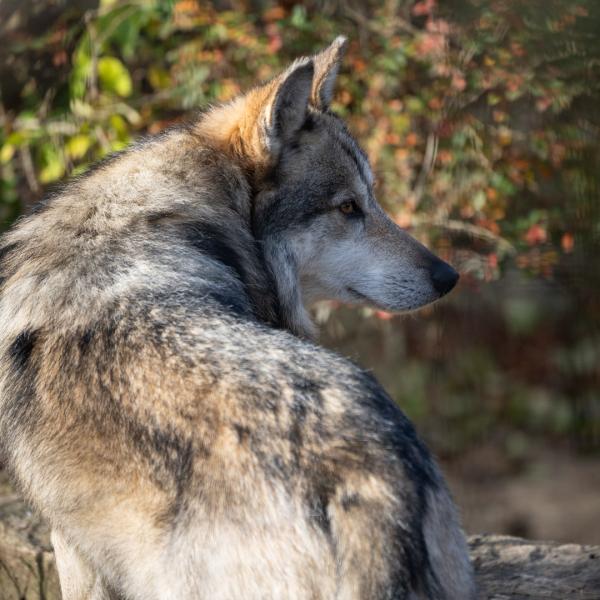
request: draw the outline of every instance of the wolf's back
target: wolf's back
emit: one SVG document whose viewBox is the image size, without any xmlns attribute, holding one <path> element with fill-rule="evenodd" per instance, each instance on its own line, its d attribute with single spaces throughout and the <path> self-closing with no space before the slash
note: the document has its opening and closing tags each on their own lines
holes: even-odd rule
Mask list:
<svg viewBox="0 0 600 600">
<path fill-rule="evenodd" d="M 132 150 L 65 189 L 3 238 L 0 262 L 0 437 L 6 459 L 22 490 L 54 527 L 64 532 L 104 578 L 129 599 L 202 598 L 407 598 L 410 593 L 437 600 L 472 599 L 470 566 L 452 504 L 437 469 L 409 422 L 370 376 L 346 360 L 267 324 L 273 315 L 268 276 L 263 274 L 255 244 L 242 224 L 248 190 L 239 169 L 203 149 L 188 131 L 180 129 Z"/>
</svg>

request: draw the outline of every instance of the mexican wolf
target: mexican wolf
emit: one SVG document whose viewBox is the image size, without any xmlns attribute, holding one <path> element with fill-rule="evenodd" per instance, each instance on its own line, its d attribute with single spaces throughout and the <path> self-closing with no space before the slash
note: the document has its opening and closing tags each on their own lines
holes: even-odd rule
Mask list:
<svg viewBox="0 0 600 600">
<path fill-rule="evenodd" d="M 50 522 L 64 600 L 121 598 L 131 600 L 400 599 L 469 600 L 475 597 L 472 571 L 456 512 L 439 470 L 410 423 L 370 374 L 310 341 L 315 332 L 306 306 L 326 297 L 396 311 L 416 309 L 441 297 L 455 285 L 457 273 L 395 225 L 374 200 L 372 174 L 365 154 L 329 107 L 345 41 L 340 38 L 320 54 L 295 61 L 283 74 L 227 104 L 213 108 L 189 124 L 148 139 L 106 161 L 53 195 L 1 239 L 0 432 L 5 462 L 26 498 Z"/>
</svg>

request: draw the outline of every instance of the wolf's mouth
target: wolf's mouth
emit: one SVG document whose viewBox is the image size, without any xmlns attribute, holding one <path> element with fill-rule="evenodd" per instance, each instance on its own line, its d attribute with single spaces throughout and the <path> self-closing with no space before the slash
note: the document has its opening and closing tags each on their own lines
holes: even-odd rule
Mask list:
<svg viewBox="0 0 600 600">
<path fill-rule="evenodd" d="M 346 287 L 347 291 L 353 296 L 357 299 L 373 307 L 384 310 L 390 310 L 390 308 L 374 300 L 370 297 L 362 293 L 351 287 Z"/>
<path fill-rule="evenodd" d="M 349 287 L 346 287 L 347 291 L 349 291 L 351 295 L 355 296 L 360 299 L 365 300 L 363 301 L 373 302 L 369 297 L 359 292 L 353 288 Z"/>
<path fill-rule="evenodd" d="M 418 302 L 415 304 L 411 304 L 399 307 L 389 304 L 385 304 L 381 303 L 351 287 L 347 287 L 346 290 L 358 300 L 369 305 L 371 307 L 376 309 L 398 313 L 404 313 L 419 309 L 423 306 L 432 302 L 432 300 L 424 302 Z"/>
</svg>

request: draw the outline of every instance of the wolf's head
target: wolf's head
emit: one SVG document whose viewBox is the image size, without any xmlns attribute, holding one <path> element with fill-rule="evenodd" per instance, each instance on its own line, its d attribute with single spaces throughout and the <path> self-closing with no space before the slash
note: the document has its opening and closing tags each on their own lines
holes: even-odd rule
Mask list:
<svg viewBox="0 0 600 600">
<path fill-rule="evenodd" d="M 372 172 L 367 157 L 341 120 L 329 110 L 336 77 L 347 41 L 341 36 L 317 56 L 298 59 L 279 77 L 239 98 L 223 109 L 217 109 L 205 123 L 205 131 L 236 153 L 252 182 L 254 193 L 252 224 L 254 234 L 263 246 L 265 259 L 275 280 L 285 326 L 301 335 L 312 335 L 314 327 L 305 307 L 317 300 L 332 299 L 394 311 L 409 311 L 435 301 L 453 288 L 458 278 L 457 272 L 395 224 L 385 213 L 374 197 Z"/>
</svg>

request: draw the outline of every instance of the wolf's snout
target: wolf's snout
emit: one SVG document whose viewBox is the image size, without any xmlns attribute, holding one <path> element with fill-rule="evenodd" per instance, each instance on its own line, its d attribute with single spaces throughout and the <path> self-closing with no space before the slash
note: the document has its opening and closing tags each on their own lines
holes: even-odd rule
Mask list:
<svg viewBox="0 0 600 600">
<path fill-rule="evenodd" d="M 441 297 L 452 290 L 456 284 L 459 278 L 457 271 L 448 264 L 438 258 L 430 268 L 431 277 L 434 287 Z"/>
</svg>

